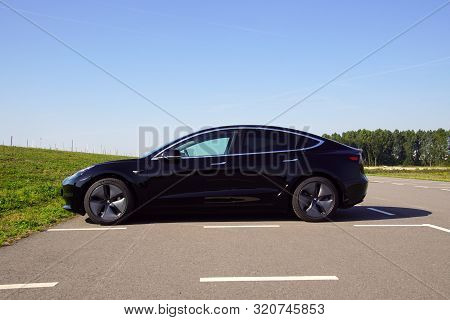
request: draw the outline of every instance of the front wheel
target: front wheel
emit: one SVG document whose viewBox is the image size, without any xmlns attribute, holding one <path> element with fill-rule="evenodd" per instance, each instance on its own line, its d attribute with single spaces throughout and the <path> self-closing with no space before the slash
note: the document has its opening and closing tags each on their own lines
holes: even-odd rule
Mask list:
<svg viewBox="0 0 450 320">
<path fill-rule="evenodd" d="M 338 195 L 337 190 L 331 181 L 322 177 L 311 177 L 301 182 L 297 187 L 294 192 L 292 200 L 292 206 L 295 214 L 301 219 L 305 221 L 312 222 L 323 221 L 330 217 L 336 211 L 338 204 Z"/>
<path fill-rule="evenodd" d="M 120 218 L 132 210 L 133 204 L 132 194 L 124 182 L 120 180 L 111 178 L 106 178 L 93 183 L 87 191 L 84 198 L 84 207 L 90 219 L 94 222 L 99 224 L 108 225 L 115 223 Z"/>
</svg>

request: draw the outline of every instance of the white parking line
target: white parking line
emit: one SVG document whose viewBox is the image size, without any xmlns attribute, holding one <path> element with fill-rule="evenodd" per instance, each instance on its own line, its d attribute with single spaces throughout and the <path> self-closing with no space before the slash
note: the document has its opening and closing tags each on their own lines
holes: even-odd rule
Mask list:
<svg viewBox="0 0 450 320">
<path fill-rule="evenodd" d="M 339 280 L 339 278 L 335 276 L 275 276 L 273 277 L 216 277 L 200 278 L 200 282 L 256 282 L 279 281 L 320 281 L 329 280 L 333 281 L 335 280 Z"/>
<path fill-rule="evenodd" d="M 450 191 L 450 189 L 440 189 L 443 191 Z"/>
<path fill-rule="evenodd" d="M 394 182 L 391 184 L 396 185 L 402 186 L 406 184 L 403 183 L 400 183 Z"/>
<path fill-rule="evenodd" d="M 208 229 L 230 228 L 277 228 L 281 226 L 279 225 L 216 225 L 212 226 L 203 226 L 203 228 Z"/>
<path fill-rule="evenodd" d="M 435 229 L 449 233 L 450 233 L 450 230 L 445 228 L 430 224 L 425 224 L 423 225 L 434 229 Z"/>
<path fill-rule="evenodd" d="M 420 224 L 415 224 L 407 225 L 399 224 L 395 224 L 389 225 L 391 224 L 387 224 L 383 225 L 353 225 L 356 227 L 422 227 L 426 225 Z"/>
<path fill-rule="evenodd" d="M 111 230 L 124 230 L 128 228 L 124 227 L 104 227 L 100 228 L 69 228 L 63 229 L 65 228 L 57 229 L 59 228 L 51 229 L 46 230 L 50 232 L 53 231 L 92 231 Z"/>
<path fill-rule="evenodd" d="M 384 214 L 390 216 L 395 216 L 395 214 L 385 211 L 374 208 L 366 208 L 369 210 Z"/>
<path fill-rule="evenodd" d="M 354 225 L 354 227 L 427 227 L 442 231 L 449 233 L 450 233 L 450 230 L 445 228 L 430 224 L 415 224 L 405 225 L 395 224 L 389 225 L 385 224 L 387 225 Z"/>
<path fill-rule="evenodd" d="M 429 186 L 422 186 L 418 185 L 413 187 L 420 188 L 429 188 Z"/>
<path fill-rule="evenodd" d="M 53 282 L 49 283 L 34 283 L 18 284 L 0 285 L 0 290 L 19 289 L 38 288 L 42 288 L 53 287 L 57 285 L 59 283 L 57 282 Z"/>
</svg>

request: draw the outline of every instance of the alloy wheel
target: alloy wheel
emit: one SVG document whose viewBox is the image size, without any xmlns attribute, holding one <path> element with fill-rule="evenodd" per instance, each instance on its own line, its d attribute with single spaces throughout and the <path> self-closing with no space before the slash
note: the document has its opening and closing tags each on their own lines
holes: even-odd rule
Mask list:
<svg viewBox="0 0 450 320">
<path fill-rule="evenodd" d="M 309 217 L 314 218 L 323 218 L 328 216 L 333 210 L 335 205 L 336 197 L 332 189 L 324 183 L 320 182 L 314 182 L 314 181 L 305 185 L 301 190 L 299 194 L 299 201 L 300 207 Z"/>
<path fill-rule="evenodd" d="M 117 186 L 112 184 L 102 184 L 93 190 L 90 196 L 89 201 L 89 205 L 91 210 L 97 217 L 106 222 L 111 222 L 116 220 L 120 217 L 126 212 L 127 204 L 127 200 L 125 196 L 125 192 Z"/>
</svg>

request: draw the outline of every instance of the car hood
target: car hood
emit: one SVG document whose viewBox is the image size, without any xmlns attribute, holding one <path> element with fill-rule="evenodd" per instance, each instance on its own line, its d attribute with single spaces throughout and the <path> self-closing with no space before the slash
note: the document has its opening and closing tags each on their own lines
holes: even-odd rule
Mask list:
<svg viewBox="0 0 450 320">
<path fill-rule="evenodd" d="M 119 164 L 128 164 L 135 163 L 141 160 L 138 158 L 133 158 L 131 159 L 126 159 L 116 160 L 105 162 L 99 164 L 97 165 L 102 165 Z"/>
<path fill-rule="evenodd" d="M 94 168 L 99 169 L 115 169 L 128 168 L 132 169 L 138 167 L 141 160 L 142 159 L 136 158 L 132 158 L 134 159 L 127 159 L 110 161 L 98 164 L 95 165 Z"/>
</svg>

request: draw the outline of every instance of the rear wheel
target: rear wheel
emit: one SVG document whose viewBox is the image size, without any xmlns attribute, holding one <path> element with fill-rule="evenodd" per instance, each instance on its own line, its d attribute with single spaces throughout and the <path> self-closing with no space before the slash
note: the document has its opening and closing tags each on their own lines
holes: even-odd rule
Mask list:
<svg viewBox="0 0 450 320">
<path fill-rule="evenodd" d="M 302 220 L 310 222 L 315 222 L 324 220 L 333 215 L 337 208 L 338 204 L 338 196 L 337 189 L 331 181 L 322 177 L 311 177 L 301 182 L 295 190 L 292 200 L 292 206 L 295 214 Z"/>
<path fill-rule="evenodd" d="M 94 183 L 87 191 L 84 198 L 84 206 L 88 215 L 93 222 L 106 225 L 115 223 L 120 218 L 132 210 L 133 204 L 132 194 L 124 182 L 120 180 L 112 178 L 105 178 L 107 179 L 102 179 Z"/>
</svg>

